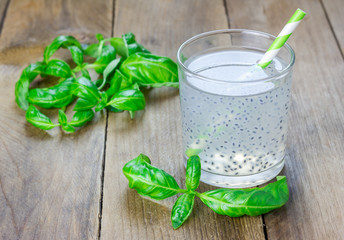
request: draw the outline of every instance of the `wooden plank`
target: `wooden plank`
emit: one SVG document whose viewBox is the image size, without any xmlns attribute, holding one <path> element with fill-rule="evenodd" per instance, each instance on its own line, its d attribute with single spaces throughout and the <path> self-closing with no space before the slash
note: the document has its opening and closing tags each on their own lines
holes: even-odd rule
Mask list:
<svg viewBox="0 0 344 240">
<path fill-rule="evenodd" d="M 296 53 L 296 61 L 294 73 L 288 142 L 289 154 L 283 173 L 287 176 L 290 192 L 290 199 L 286 206 L 264 216 L 268 239 L 342 239 L 344 235 L 344 201 L 344 192 L 341 186 L 344 184 L 344 178 L 342 172 L 344 165 L 343 159 L 344 151 L 343 145 L 344 139 L 344 130 L 343 126 L 344 118 L 343 110 L 344 68 L 343 60 L 337 46 L 321 5 L 319 1 L 305 0 L 306 1 L 288 0 L 228 1 L 229 13 L 232 28 L 246 28 L 260 30 L 277 35 L 295 9 L 299 7 L 309 13 L 289 41 Z"/>
<path fill-rule="evenodd" d="M 336 36 L 336 39 L 339 46 L 344 57 L 344 31 L 343 27 L 344 17 L 343 11 L 344 7 L 344 1 L 340 0 L 321 0 L 322 3 L 325 10 L 325 12 L 330 22 L 330 24 Z"/>
<path fill-rule="evenodd" d="M 181 126 L 178 90 L 170 88 L 156 89 L 146 92 L 147 107 L 145 111 L 139 113 L 136 119 L 131 121 L 127 113 L 117 114 L 110 113 L 108 123 L 108 135 L 107 139 L 103 207 L 101 234 L 101 239 L 264 239 L 262 221 L 260 217 L 231 218 L 215 214 L 198 200 L 196 201 L 194 211 L 187 222 L 179 230 L 173 230 L 170 220 L 170 212 L 176 197 L 157 202 L 143 198 L 134 191 L 128 188 L 128 182 L 122 173 L 121 169 L 125 163 L 141 153 L 148 155 L 155 166 L 162 168 L 174 176 L 180 184 L 184 184 L 185 172 L 181 155 Z M 189 0 L 165 1 L 161 0 L 147 1 L 121 0 L 116 2 L 115 25 L 115 35 L 117 36 L 128 31 L 134 32 L 140 42 L 154 53 L 168 56 L 175 59 L 177 50 L 180 44 L 191 36 L 206 31 L 227 28 L 227 22 L 222 0 L 210 1 Z M 201 184 L 200 191 L 214 189 L 204 184 Z"/>
<path fill-rule="evenodd" d="M 98 216 L 106 119 L 103 113 L 98 115 L 95 120 L 84 128 L 73 134 L 65 134 L 59 129 L 55 129 L 45 132 L 34 127 L 25 121 L 25 112 L 18 108 L 14 100 L 14 85 L 26 65 L 41 59 L 45 45 L 58 35 L 63 34 L 72 34 L 84 42 L 97 32 L 110 36 L 112 29 L 112 1 L 95 2 L 90 0 L 80 3 L 74 1 L 12 0 L 8 10 L 0 41 L 1 50 L 0 57 L 0 169 L 0 239 L 96 239 L 98 235 Z"/>
</svg>

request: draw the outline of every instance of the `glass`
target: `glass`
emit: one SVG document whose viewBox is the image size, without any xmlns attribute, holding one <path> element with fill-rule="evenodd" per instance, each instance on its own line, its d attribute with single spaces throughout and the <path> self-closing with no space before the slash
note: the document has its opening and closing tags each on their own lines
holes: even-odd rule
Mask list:
<svg viewBox="0 0 344 240">
<path fill-rule="evenodd" d="M 284 165 L 286 143 L 292 69 L 295 59 L 293 50 L 288 44 L 284 45 L 278 55 L 267 68 L 263 70 L 255 65 L 276 37 L 269 34 L 250 30 L 231 30 L 220 30 L 204 33 L 191 38 L 181 45 L 177 54 L 180 84 L 180 99 L 182 115 L 183 143 L 183 155 L 185 163 L 189 156 L 197 154 L 201 157 L 202 169 L 201 181 L 216 186 L 231 188 L 238 188 L 254 186 L 264 183 L 275 177 L 282 169 Z"/>
</svg>

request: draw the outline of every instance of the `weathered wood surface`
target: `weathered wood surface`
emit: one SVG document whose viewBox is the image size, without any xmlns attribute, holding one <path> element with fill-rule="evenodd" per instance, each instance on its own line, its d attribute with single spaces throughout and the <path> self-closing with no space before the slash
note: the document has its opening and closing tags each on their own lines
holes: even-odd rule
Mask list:
<svg viewBox="0 0 344 240">
<path fill-rule="evenodd" d="M 342 0 L 321 0 L 326 16 L 327 17 L 329 21 L 336 38 L 337 43 L 339 47 L 341 50 L 343 58 L 344 58 L 344 29 L 343 25 L 344 21 L 344 12 L 343 10 L 344 4 Z"/>
<path fill-rule="evenodd" d="M 130 121 L 128 113 L 118 114 L 109 113 L 107 139 L 103 207 L 101 233 L 101 239 L 260 239 L 264 239 L 263 227 L 261 217 L 249 218 L 231 218 L 215 214 L 198 200 L 195 204 L 195 209 L 190 218 L 180 229 L 174 231 L 171 225 L 170 214 L 176 196 L 160 202 L 153 202 L 138 195 L 136 191 L 128 189 L 128 182 L 122 173 L 121 169 L 125 163 L 141 153 L 148 155 L 151 159 L 153 164 L 172 174 L 180 184 L 184 184 L 185 174 L 181 151 L 181 123 L 178 91 L 174 89 L 155 89 L 147 92 L 147 106 L 144 112 L 140 113 L 135 120 Z M 149 1 L 121 0 L 116 2 L 115 25 L 114 32 L 116 36 L 131 30 L 137 35 L 140 42 L 154 53 L 168 56 L 176 60 L 176 53 L 181 43 L 196 34 L 214 29 L 220 29 L 227 28 L 227 23 L 224 6 L 222 0 L 210 1 L 200 0 L 185 1 L 181 0 L 175 1 Z M 201 184 L 201 191 L 210 190 L 209 186 Z"/>
<path fill-rule="evenodd" d="M 344 131 L 343 94 L 344 63 L 338 44 L 343 51 L 343 29 L 342 25 L 344 2 L 339 0 L 263 0 L 253 1 L 217 0 L 213 1 L 201 0 L 156 0 L 144 1 L 124 0 L 86 1 L 10 0 L 7 8 L 7 0 L 0 0 L 0 24 L 4 20 L 0 38 L 0 239 L 97 239 L 100 230 L 101 239 L 344 239 L 344 197 L 343 182 Z M 131 121 L 127 114 L 99 114 L 93 122 L 74 134 L 64 134 L 57 128 L 46 133 L 35 128 L 26 122 L 23 111 L 18 108 L 14 101 L 14 85 L 25 65 L 41 59 L 44 48 L 56 35 L 71 34 L 83 42 L 90 41 L 97 31 L 109 37 L 113 31 L 116 36 L 128 31 L 134 32 L 140 42 L 155 53 L 168 56 L 174 59 L 179 45 L 193 35 L 210 30 L 227 28 L 229 22 L 231 28 L 248 28 L 277 34 L 286 21 L 298 6 L 309 14 L 289 41 L 296 53 L 289 135 L 289 159 L 283 172 L 288 178 L 291 195 L 287 206 L 261 217 L 231 218 L 214 214 L 197 199 L 194 211 L 189 220 L 178 230 L 173 230 L 170 221 L 170 211 L 176 197 L 158 202 L 143 198 L 129 188 L 121 170 L 125 163 L 142 152 L 151 157 L 153 164 L 164 169 L 175 177 L 180 185 L 184 184 L 184 169 L 181 157 L 181 129 L 178 91 L 174 89 L 156 89 L 146 92 L 147 108 Z M 201 192 L 213 188 L 201 183 Z M 264 233 L 263 219 L 266 225 L 266 237 Z"/>
<path fill-rule="evenodd" d="M 288 138 L 289 158 L 282 173 L 287 176 L 291 195 L 288 203 L 281 209 L 265 215 L 264 217 L 267 228 L 267 239 L 344 239 L 344 191 L 342 187 L 344 183 L 343 171 L 344 165 L 343 159 L 344 153 L 344 116 L 343 111 L 344 63 L 335 41 L 334 35 L 326 18 L 321 3 L 317 1 L 307 0 L 303 1 L 291 0 L 276 1 L 272 0 L 261 0 L 259 1 L 228 1 L 229 15 L 232 28 L 249 28 L 268 32 L 277 35 L 288 18 L 298 7 L 306 11 L 308 15 L 293 35 L 289 42 L 296 52 L 296 63 L 294 69 L 289 134 Z M 342 11 L 344 7 L 344 1 L 337 1 L 336 7 Z"/>
<path fill-rule="evenodd" d="M 112 1 L 104 1 L 100 3 L 93 1 L 83 1 L 83 5 L 72 1 L 44 1 L 12 0 L 8 8 L 0 40 L 1 51 L 0 56 L 0 202 L 0 239 L 96 239 L 98 235 L 98 216 L 105 132 L 106 118 L 101 114 L 89 125 L 74 134 L 64 134 L 58 128 L 45 133 L 26 122 L 24 111 L 18 108 L 14 100 L 14 85 L 26 65 L 41 59 L 45 45 L 59 34 L 71 34 L 86 42 L 97 31 L 109 36 L 112 28 Z M 96 21 L 88 16 L 98 16 Z"/>
</svg>

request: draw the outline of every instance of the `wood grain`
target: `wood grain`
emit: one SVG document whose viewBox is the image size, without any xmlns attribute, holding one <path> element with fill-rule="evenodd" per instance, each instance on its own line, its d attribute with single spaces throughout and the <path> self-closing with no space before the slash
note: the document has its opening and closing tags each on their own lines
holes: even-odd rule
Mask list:
<svg viewBox="0 0 344 240">
<path fill-rule="evenodd" d="M 139 154 L 144 153 L 150 157 L 154 165 L 163 169 L 174 176 L 180 184 L 184 185 L 185 173 L 181 152 L 181 123 L 178 90 L 170 88 L 150 90 L 146 92 L 147 107 L 144 112 L 140 112 L 135 120 L 130 121 L 128 113 L 116 114 L 109 113 L 106 154 L 103 209 L 101 231 L 101 239 L 264 239 L 262 221 L 260 217 L 231 218 L 215 214 L 198 200 L 196 201 L 194 211 L 187 222 L 179 230 L 173 230 L 170 219 L 170 212 L 176 197 L 157 202 L 143 198 L 128 187 L 128 183 L 121 170 L 124 164 Z M 116 1 L 115 26 L 114 32 L 116 36 L 129 31 L 134 32 L 140 42 L 154 53 L 168 56 L 175 59 L 177 50 L 181 43 L 196 34 L 206 31 L 227 28 L 227 23 L 223 1 L 201 1 L 197 0 L 181 1 L 165 1 L 161 0 L 147 1 L 120 0 Z M 200 191 L 212 189 L 209 185 L 201 184 Z"/>
<path fill-rule="evenodd" d="M 286 0 L 277 1 L 269 0 L 248 1 L 227 1 L 229 10 L 230 21 L 233 28 L 248 28 L 264 31 L 277 35 L 295 9 L 299 7 L 309 13 L 289 41 L 296 53 L 296 61 L 294 72 L 288 146 L 289 150 L 289 158 L 283 172 L 287 177 L 291 194 L 289 202 L 281 209 L 265 215 L 268 239 L 343 239 L 344 233 L 344 192 L 343 188 L 344 180 L 343 172 L 344 164 L 343 160 L 344 150 L 343 146 L 344 138 L 343 90 L 344 86 L 344 64 L 320 1 L 304 0 L 306 1 Z M 337 4 L 338 9 L 341 4 Z"/>
<path fill-rule="evenodd" d="M 34 127 L 25 121 L 25 112 L 18 108 L 14 100 L 14 85 L 26 65 L 41 59 L 45 45 L 59 34 L 71 34 L 84 41 L 90 36 L 97 32 L 110 36 L 112 29 L 112 1 L 104 1 L 100 3 L 92 1 L 85 1 L 81 4 L 74 1 L 12 0 L 8 10 L 0 41 L 1 50 L 0 57 L 0 156 L 0 239 L 96 239 L 98 235 L 98 215 L 106 119 L 103 113 L 98 115 L 95 120 L 84 128 L 73 134 L 65 134 L 58 128 L 45 132 Z M 96 22 L 91 16 L 98 16 Z"/>
<path fill-rule="evenodd" d="M 343 26 L 344 20 L 344 16 L 343 12 L 344 6 L 344 1 L 340 0 L 321 0 L 322 3 L 325 10 L 325 12 L 330 22 L 332 28 L 335 34 L 335 35 L 343 56 L 344 56 L 344 30 Z"/>
</svg>

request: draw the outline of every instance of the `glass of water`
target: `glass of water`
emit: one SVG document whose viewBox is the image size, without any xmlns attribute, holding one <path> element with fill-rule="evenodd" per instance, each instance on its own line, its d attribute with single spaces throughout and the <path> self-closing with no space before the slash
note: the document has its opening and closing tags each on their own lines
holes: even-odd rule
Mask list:
<svg viewBox="0 0 344 240">
<path fill-rule="evenodd" d="M 288 113 L 292 75 L 292 70 L 295 59 L 294 52 L 288 44 L 284 45 L 277 56 L 268 67 L 262 69 L 256 65 L 276 37 L 269 34 L 250 30 L 231 30 L 221 30 L 204 33 L 196 36 L 183 43 L 179 49 L 177 56 L 179 68 L 181 109 L 182 113 L 183 145 L 184 162 L 189 157 L 196 154 L 200 156 L 202 165 L 201 181 L 216 186 L 231 188 L 238 188 L 254 186 L 264 183 L 275 177 L 283 169 L 286 153 L 286 148 Z"/>
</svg>

